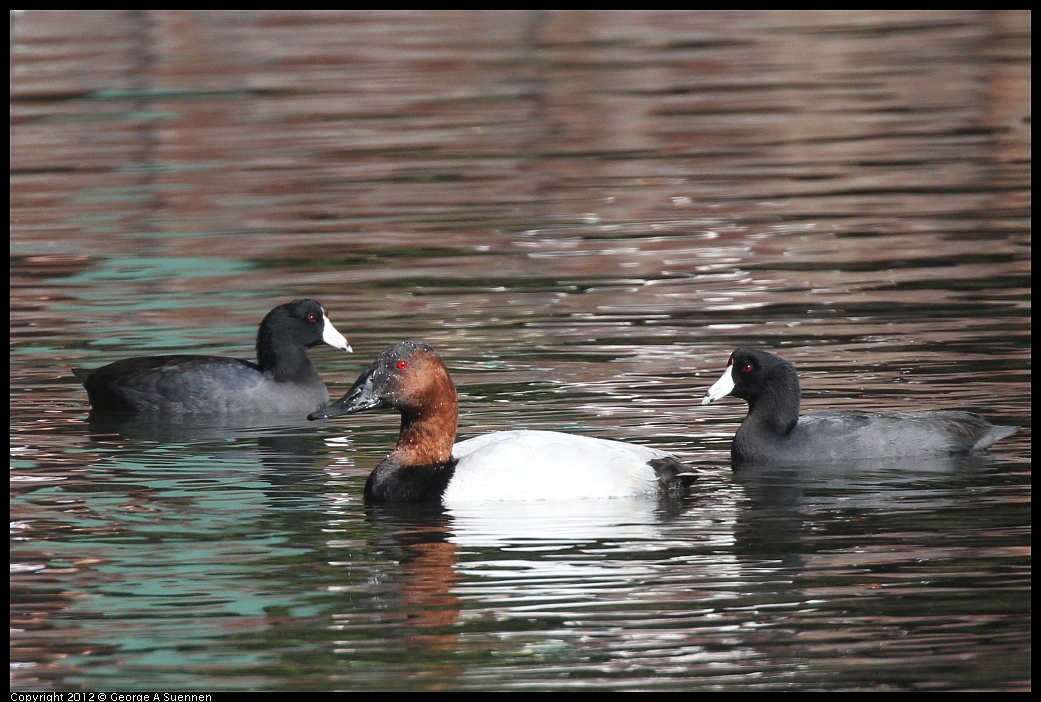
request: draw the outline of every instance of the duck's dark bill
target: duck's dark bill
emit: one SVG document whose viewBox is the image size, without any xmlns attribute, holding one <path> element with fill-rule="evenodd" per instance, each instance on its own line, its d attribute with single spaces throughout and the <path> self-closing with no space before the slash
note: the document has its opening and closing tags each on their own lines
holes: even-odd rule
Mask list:
<svg viewBox="0 0 1041 702">
<path fill-rule="evenodd" d="M 373 390 L 371 382 L 368 377 L 363 377 L 340 399 L 323 409 L 309 415 L 308 420 L 325 419 L 362 412 L 368 410 L 382 407 L 382 400 Z"/>
</svg>

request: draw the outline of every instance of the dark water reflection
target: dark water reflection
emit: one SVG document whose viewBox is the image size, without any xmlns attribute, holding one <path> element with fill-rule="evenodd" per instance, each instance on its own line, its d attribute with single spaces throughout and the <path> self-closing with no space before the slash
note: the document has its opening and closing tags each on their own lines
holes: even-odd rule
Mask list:
<svg viewBox="0 0 1041 702">
<path fill-rule="evenodd" d="M 1030 14 L 1019 12 L 373 12 L 15 11 L 11 17 L 11 683 L 14 690 L 488 690 L 1030 690 Z M 703 472 L 690 500 L 475 506 L 466 509 L 366 508 L 359 499 L 366 475 L 396 439 L 397 419 L 378 413 L 332 422 L 185 426 L 91 416 L 69 369 L 141 354 L 186 352 L 249 356 L 259 320 L 274 305 L 299 296 L 318 298 L 356 350 L 352 357 L 317 348 L 310 354 L 336 396 L 385 345 L 403 338 L 427 339 L 445 355 L 462 396 L 460 436 L 514 427 L 565 429 L 661 446 L 690 458 Z M 749 343 L 779 350 L 801 370 L 805 410 L 964 408 L 1025 428 L 982 458 L 733 473 L 727 451 L 744 405 L 698 406 L 733 348 Z"/>
</svg>

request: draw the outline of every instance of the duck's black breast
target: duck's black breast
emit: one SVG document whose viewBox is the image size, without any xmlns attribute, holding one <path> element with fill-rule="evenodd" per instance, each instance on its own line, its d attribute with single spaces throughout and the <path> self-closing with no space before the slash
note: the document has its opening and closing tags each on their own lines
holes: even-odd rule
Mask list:
<svg viewBox="0 0 1041 702">
<path fill-rule="evenodd" d="M 425 465 L 404 465 L 391 458 L 386 458 L 370 473 L 365 486 L 364 495 L 366 502 L 439 502 L 454 474 L 457 461 L 454 459 L 448 462 Z"/>
</svg>

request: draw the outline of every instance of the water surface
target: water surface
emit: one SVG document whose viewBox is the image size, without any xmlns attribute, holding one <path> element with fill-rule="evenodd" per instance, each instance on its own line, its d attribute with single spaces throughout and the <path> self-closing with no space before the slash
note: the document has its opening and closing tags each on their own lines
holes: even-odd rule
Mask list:
<svg viewBox="0 0 1041 702">
<path fill-rule="evenodd" d="M 11 684 L 13 690 L 1030 690 L 1030 14 L 1021 12 L 374 12 L 14 11 L 11 24 Z M 461 394 L 460 437 L 514 427 L 568 430 L 673 449 L 703 472 L 692 499 L 438 508 L 365 508 L 363 480 L 396 439 L 397 418 L 379 412 L 334 421 L 188 426 L 143 420 L 115 423 L 88 415 L 85 393 L 69 372 L 135 355 L 189 352 L 250 357 L 259 319 L 275 305 L 303 296 L 319 299 L 356 351 L 350 356 L 322 347 L 310 353 L 335 396 L 390 342 L 423 339 L 444 354 Z M 983 457 L 733 473 L 728 444 L 745 411 L 739 400 L 699 406 L 735 346 L 750 344 L 781 352 L 801 370 L 805 410 L 964 408 L 1025 428 Z"/>
</svg>

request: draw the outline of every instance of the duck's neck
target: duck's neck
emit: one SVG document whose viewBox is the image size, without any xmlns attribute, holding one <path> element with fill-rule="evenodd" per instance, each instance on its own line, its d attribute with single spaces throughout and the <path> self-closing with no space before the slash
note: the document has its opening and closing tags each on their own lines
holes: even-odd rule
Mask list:
<svg viewBox="0 0 1041 702">
<path fill-rule="evenodd" d="M 398 443 L 389 458 L 403 465 L 425 465 L 444 464 L 450 461 L 458 424 L 458 405 L 453 401 L 427 408 L 418 412 L 402 413 L 401 426 Z"/>
</svg>

